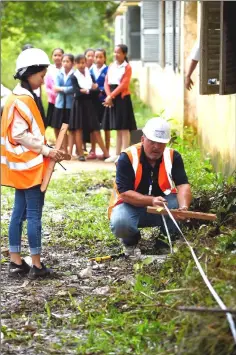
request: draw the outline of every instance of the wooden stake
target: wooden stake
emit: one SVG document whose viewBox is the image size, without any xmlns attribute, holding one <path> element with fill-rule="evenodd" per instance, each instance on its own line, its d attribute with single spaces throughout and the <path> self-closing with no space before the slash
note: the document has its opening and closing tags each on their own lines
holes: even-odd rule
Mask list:
<svg viewBox="0 0 236 355">
<path fill-rule="evenodd" d="M 44 177 L 43 181 L 40 188 L 42 192 L 45 192 L 48 186 L 56 163 L 54 160 L 50 159 L 50 161 L 48 165 L 47 170 Z M 55 148 L 56 149 L 60 150 L 63 143 L 64 138 L 68 128 L 68 124 L 63 123 L 59 133 L 58 137 L 56 141 Z M 71 157 L 67 154 L 65 154 L 65 160 L 70 160 L 69 157 Z"/>
<path fill-rule="evenodd" d="M 175 217 L 181 216 L 187 219 L 191 218 L 195 219 L 208 220 L 215 221 L 217 218 L 218 217 L 214 214 L 205 213 L 201 212 L 189 211 L 181 211 L 174 209 L 170 209 L 171 214 Z M 148 213 L 157 214 L 168 215 L 167 210 L 166 212 L 165 208 L 159 207 L 153 207 L 149 206 L 147 207 L 147 211 Z"/>
</svg>

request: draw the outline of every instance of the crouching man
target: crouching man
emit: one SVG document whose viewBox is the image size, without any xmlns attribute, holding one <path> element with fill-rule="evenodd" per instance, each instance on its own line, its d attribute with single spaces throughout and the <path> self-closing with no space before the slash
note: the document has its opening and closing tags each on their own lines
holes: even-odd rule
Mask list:
<svg viewBox="0 0 236 355">
<path fill-rule="evenodd" d="M 161 215 L 147 213 L 147 206 L 162 206 L 165 202 L 170 209 L 188 210 L 191 202 L 191 191 L 181 155 L 173 149 L 166 147 L 171 137 L 169 123 L 161 117 L 149 119 L 143 129 L 143 135 L 140 143 L 131 146 L 121 153 L 117 163 L 116 178 L 108 212 L 110 220 L 111 229 L 114 235 L 123 242 L 126 255 L 133 256 L 137 253 L 137 249 L 138 243 L 141 238 L 139 228 L 156 226 L 161 227 L 161 231 L 165 232 Z M 176 233 L 176 228 L 170 218 L 166 217 L 167 225 L 170 233 Z"/>
</svg>

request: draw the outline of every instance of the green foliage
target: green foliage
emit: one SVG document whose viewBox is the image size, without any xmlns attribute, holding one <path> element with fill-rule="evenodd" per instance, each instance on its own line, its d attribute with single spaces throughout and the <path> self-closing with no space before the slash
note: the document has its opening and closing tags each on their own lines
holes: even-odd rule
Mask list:
<svg viewBox="0 0 236 355">
<path fill-rule="evenodd" d="M 113 51 L 113 27 L 111 26 L 112 16 L 116 9 L 118 4 L 112 1 L 37 1 L 33 2 L 29 1 L 13 2 L 7 1 L 1 2 L 2 12 L 1 30 L 2 40 L 2 66 L 1 70 L 2 76 L 1 82 L 7 87 L 12 90 L 15 85 L 13 77 L 15 70 L 15 62 L 17 57 L 21 51 L 22 46 L 27 43 L 32 43 L 35 47 L 39 47 L 47 52 L 50 57 L 53 48 L 60 47 L 67 51 L 76 54 L 83 52 L 87 47 L 105 47 L 108 53 L 108 61 L 111 60 Z"/>
</svg>

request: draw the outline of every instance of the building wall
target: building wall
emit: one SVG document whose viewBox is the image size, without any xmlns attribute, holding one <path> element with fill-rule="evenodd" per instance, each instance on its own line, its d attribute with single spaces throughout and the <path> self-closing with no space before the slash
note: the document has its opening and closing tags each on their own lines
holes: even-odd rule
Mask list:
<svg viewBox="0 0 236 355">
<path fill-rule="evenodd" d="M 133 70 L 132 77 L 138 79 L 139 83 L 139 94 L 141 99 L 146 103 L 151 106 L 155 114 L 160 113 L 164 109 L 166 118 L 175 118 L 179 123 L 179 127 L 183 126 L 183 88 L 183 80 L 180 74 L 176 74 L 168 68 L 162 69 L 159 65 L 155 64 L 151 65 L 144 65 L 140 62 L 136 62 L 132 61 L 131 64 Z"/>
<path fill-rule="evenodd" d="M 228 175 L 236 170 L 236 95 L 198 95 L 197 102 L 198 124 L 198 133 L 203 151 L 210 154 L 214 166 L 217 171 L 221 171 L 225 174 Z"/>
<path fill-rule="evenodd" d="M 146 103 L 150 105 L 156 114 L 165 109 L 166 117 L 172 117 L 178 120 L 180 128 L 186 125 L 194 127 L 198 133 L 200 145 L 202 149 L 203 155 L 209 154 L 211 158 L 216 171 L 222 171 L 226 176 L 236 170 L 236 95 L 199 95 L 199 64 L 192 77 L 195 85 L 191 91 L 186 90 L 184 86 L 184 78 L 189 62 L 189 54 L 197 38 L 200 31 L 200 4 L 196 2 L 182 2 L 181 35 L 181 71 L 176 73 L 168 68 L 162 68 L 157 64 L 144 65 L 141 61 L 133 61 L 131 64 L 133 71 L 133 78 L 137 78 L 139 82 L 139 90 L 140 98 Z"/>
</svg>

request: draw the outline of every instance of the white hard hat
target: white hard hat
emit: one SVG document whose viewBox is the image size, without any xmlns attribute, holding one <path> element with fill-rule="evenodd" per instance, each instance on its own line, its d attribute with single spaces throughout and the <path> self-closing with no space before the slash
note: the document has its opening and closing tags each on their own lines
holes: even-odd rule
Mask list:
<svg viewBox="0 0 236 355">
<path fill-rule="evenodd" d="M 170 130 L 170 124 L 164 119 L 160 117 L 154 117 L 156 118 L 152 118 L 147 121 L 143 130 L 144 135 L 150 140 L 156 142 L 163 143 L 167 143 L 169 142 L 171 137 Z"/>
<path fill-rule="evenodd" d="M 21 52 L 16 61 L 16 72 L 17 72 L 21 69 L 30 67 L 31 66 L 39 66 L 43 65 L 47 66 L 50 65 L 50 61 L 47 54 L 42 50 L 37 48 L 30 48 Z"/>
</svg>

